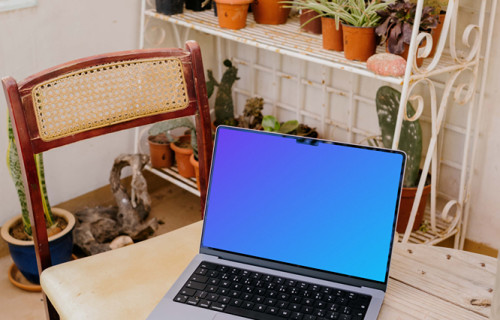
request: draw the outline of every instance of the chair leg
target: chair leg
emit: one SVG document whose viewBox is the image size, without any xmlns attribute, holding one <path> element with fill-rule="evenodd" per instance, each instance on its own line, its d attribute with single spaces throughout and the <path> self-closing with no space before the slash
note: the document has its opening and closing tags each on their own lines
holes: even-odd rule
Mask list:
<svg viewBox="0 0 500 320">
<path fill-rule="evenodd" d="M 45 307 L 46 314 L 46 318 L 50 320 L 58 320 L 60 319 L 59 315 L 54 307 L 48 298 L 42 290 L 42 294 Z"/>
</svg>

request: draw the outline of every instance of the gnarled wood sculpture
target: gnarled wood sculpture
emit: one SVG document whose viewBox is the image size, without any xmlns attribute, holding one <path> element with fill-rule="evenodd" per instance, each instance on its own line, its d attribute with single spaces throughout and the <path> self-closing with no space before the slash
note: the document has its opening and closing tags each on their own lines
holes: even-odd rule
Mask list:
<svg viewBox="0 0 500 320">
<path fill-rule="evenodd" d="M 151 208 L 151 201 L 147 189 L 147 183 L 141 172 L 149 160 L 149 156 L 141 154 L 124 154 L 116 157 L 110 176 L 110 184 L 117 206 L 87 208 L 76 213 L 78 224 L 74 231 L 75 244 L 87 254 L 91 255 L 110 250 L 130 243 L 134 241 L 141 241 L 152 235 L 158 229 L 158 221 L 155 217 L 145 222 Z M 129 196 L 126 187 L 122 185 L 120 180 L 121 172 L 128 165 L 132 170 L 132 179 L 131 186 L 133 198 Z"/>
</svg>

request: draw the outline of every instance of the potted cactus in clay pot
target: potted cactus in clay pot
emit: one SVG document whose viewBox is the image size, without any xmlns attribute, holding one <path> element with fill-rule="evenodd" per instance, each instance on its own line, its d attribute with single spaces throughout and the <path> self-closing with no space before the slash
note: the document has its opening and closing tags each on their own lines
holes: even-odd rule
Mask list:
<svg viewBox="0 0 500 320">
<path fill-rule="evenodd" d="M 34 242 L 32 238 L 32 230 L 25 189 L 23 182 L 19 158 L 16 146 L 11 122 L 9 117 L 8 128 L 8 135 L 9 143 L 8 148 L 7 165 L 16 188 L 21 207 L 21 216 L 14 217 L 2 225 L 1 232 L 2 238 L 7 242 L 11 256 L 15 264 L 9 269 L 9 280 L 15 285 L 21 288 L 32 291 L 37 290 L 39 282 L 39 274 L 36 260 Z M 40 183 L 42 187 L 42 195 L 51 259 L 53 265 L 69 261 L 71 259 L 73 244 L 72 231 L 75 225 L 75 219 L 73 215 L 66 210 L 58 208 L 52 208 L 49 203 L 45 181 L 43 158 L 41 153 L 36 158 L 37 171 Z M 32 285 L 26 285 L 16 279 L 16 272 L 19 271 Z"/>
<path fill-rule="evenodd" d="M 414 121 L 403 120 L 398 148 L 407 154 L 407 160 L 403 184 L 403 188 L 400 205 L 397 224 L 397 232 L 404 233 L 406 229 L 415 198 L 418 183 L 421 177 L 420 165 L 422 153 L 422 131 L 418 118 Z M 385 148 L 392 148 L 392 146 L 401 96 L 400 92 L 388 86 L 381 86 L 377 92 L 376 97 L 376 104 L 379 124 L 381 131 L 381 140 Z M 418 229 L 422 222 L 427 201 L 429 195 L 431 190 L 430 177 L 426 177 L 426 182 L 419 205 L 417 213 L 412 230 L 414 231 Z M 414 117 L 415 111 L 410 102 L 407 102 L 406 110 L 409 118 Z"/>
</svg>

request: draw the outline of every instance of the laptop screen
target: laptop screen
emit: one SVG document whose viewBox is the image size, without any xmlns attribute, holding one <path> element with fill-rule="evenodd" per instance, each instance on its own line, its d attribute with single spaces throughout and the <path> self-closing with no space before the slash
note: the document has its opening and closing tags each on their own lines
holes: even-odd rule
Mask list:
<svg viewBox="0 0 500 320">
<path fill-rule="evenodd" d="M 398 151 L 376 149 L 299 137 L 220 126 L 217 131 L 201 246 L 234 253 L 380 282 L 386 281 L 392 240 L 405 158 L 404 154 Z"/>
</svg>

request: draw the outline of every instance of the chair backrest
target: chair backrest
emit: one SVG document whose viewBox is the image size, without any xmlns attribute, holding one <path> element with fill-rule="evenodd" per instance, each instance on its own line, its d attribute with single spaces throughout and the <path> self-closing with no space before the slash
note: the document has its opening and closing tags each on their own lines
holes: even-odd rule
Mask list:
<svg viewBox="0 0 500 320">
<path fill-rule="evenodd" d="M 39 273 L 51 265 L 51 261 L 46 230 L 41 191 L 33 155 L 58 147 L 96 136 L 170 119 L 191 115 L 195 115 L 198 144 L 198 155 L 200 166 L 200 187 L 202 211 L 204 206 L 212 149 L 212 142 L 208 101 L 200 48 L 196 42 L 188 41 L 185 49 L 151 49 L 127 51 L 100 55 L 69 62 L 38 73 L 18 83 L 11 77 L 2 78 L 15 136 L 31 220 Z"/>
</svg>

